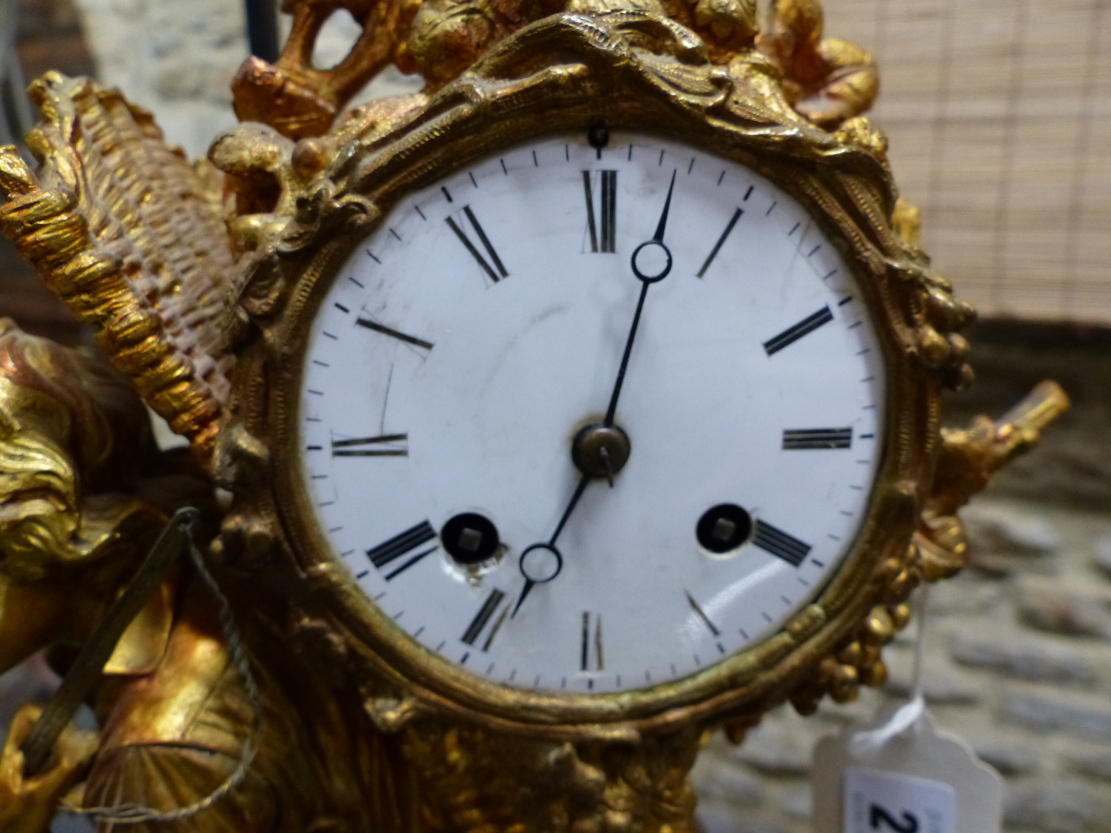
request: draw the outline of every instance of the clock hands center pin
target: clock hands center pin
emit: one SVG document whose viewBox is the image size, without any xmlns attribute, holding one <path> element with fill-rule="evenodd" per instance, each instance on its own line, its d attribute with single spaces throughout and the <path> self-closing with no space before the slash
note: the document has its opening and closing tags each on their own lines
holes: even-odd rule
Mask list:
<svg viewBox="0 0 1111 833">
<path fill-rule="evenodd" d="M 653 238 L 636 247 L 631 258 L 631 269 L 642 285 L 606 415 L 602 423 L 587 425 L 577 433 L 572 443 L 572 460 L 582 476 L 550 539 L 530 545 L 522 553 L 518 566 L 526 582 L 511 614 L 514 618 L 534 586 L 554 580 L 562 570 L 563 558 L 557 546 L 558 539 L 591 480 L 604 477 L 613 488 L 613 476 L 623 468 L 631 453 L 631 444 L 625 431 L 615 424 L 616 410 L 649 288 L 667 277 L 671 270 L 674 259 L 664 240 L 677 171 L 673 171 L 663 208 Z"/>
</svg>

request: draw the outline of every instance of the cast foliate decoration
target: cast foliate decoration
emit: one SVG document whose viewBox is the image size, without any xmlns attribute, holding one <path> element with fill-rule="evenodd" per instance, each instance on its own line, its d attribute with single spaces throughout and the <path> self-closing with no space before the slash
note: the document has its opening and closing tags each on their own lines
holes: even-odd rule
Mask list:
<svg viewBox="0 0 1111 833">
<path fill-rule="evenodd" d="M 973 320 L 972 308 L 954 299 L 948 282 L 932 270 L 908 230 L 910 209 L 898 203 L 887 165 L 885 139 L 865 119 L 854 116 L 832 133 L 815 126 L 793 107 L 772 59 L 754 47 L 720 67 L 702 39 L 691 30 L 659 14 L 629 9 L 546 17 L 502 39 L 459 77 L 434 91 L 351 111 L 327 137 L 291 141 L 274 130 L 248 124 L 217 139 L 210 158 L 228 174 L 237 205 L 254 206 L 233 220 L 233 239 L 247 266 L 239 305 L 260 332 L 249 362 L 266 384 L 253 387 L 236 407 L 221 460 L 240 461 L 247 446 L 263 450 L 252 468 L 233 464 L 221 476 L 227 482 L 273 465 L 276 474 L 295 465 L 281 456 L 292 440 L 282 432 L 288 385 L 305 339 L 304 310 L 315 289 L 352 244 L 368 232 L 402 189 L 417 186 L 434 174 L 427 159 L 463 160 L 534 134 L 601 120 L 617 128 L 652 126 L 736 155 L 802 198 L 849 246 L 904 366 L 897 411 L 908 416 L 892 449 L 894 475 L 883 481 L 873 544 L 887 555 L 860 560 L 860 568 L 786 626 L 780 638 L 731 675 L 729 690 L 694 706 L 652 716 L 645 706 L 640 728 L 671 729 L 715 713 L 757 711 L 788 694 L 807 712 L 822 692 L 850 700 L 861 682 L 878 686 L 885 678 L 879 650 L 909 618 L 904 602 L 920 577 L 916 552 L 889 529 L 912 531 L 926 501 L 940 439 L 940 389 L 969 384 L 968 345 L 957 332 Z M 244 486 L 224 543 L 245 553 L 246 530 L 270 530 L 266 541 L 292 552 L 315 551 L 307 542 L 286 543 L 276 534 L 282 509 L 298 499 L 280 488 L 274 497 Z M 427 692 L 400 711 L 392 705 L 408 688 L 403 678 L 388 687 L 372 686 L 367 691 L 375 714 L 418 714 L 455 706 L 441 695 Z M 312 558 L 300 564 L 301 580 L 342 596 L 345 581 L 331 565 Z M 804 648 L 819 670 L 806 680 L 776 671 L 785 653 Z M 360 639 L 332 620 L 337 643 L 358 646 Z M 262 181 L 276 198 L 268 211 L 257 198 Z M 520 729 L 525 707 L 498 716 Z M 344 662 L 375 663 L 354 647 Z M 544 713 L 538 697 L 533 712 Z"/>
<path fill-rule="evenodd" d="M 227 300 L 234 291 L 235 268 L 223 219 L 219 179 L 207 164 L 189 165 L 182 152 L 166 145 L 150 114 L 128 103 L 119 92 L 102 90 L 90 81 L 49 73 L 31 86 L 30 93 L 45 119 L 26 139 L 42 166 L 36 176 L 12 147 L 0 154 L 0 187 L 9 199 L 0 215 L 0 226 L 51 287 L 93 330 L 98 346 L 175 431 L 189 437 L 200 460 L 211 456 L 222 403 L 229 391 L 230 347 L 237 322 Z"/>
<path fill-rule="evenodd" d="M 823 37 L 823 12 L 817 0 L 773 0 L 763 23 L 755 0 L 517 0 L 490 2 L 467 0 L 286 0 L 283 8 L 294 15 L 291 34 L 278 61 L 272 65 L 253 57 L 246 60 L 233 82 L 236 112 L 242 120 L 265 122 L 293 140 L 323 135 L 343 108 L 364 85 L 391 62 L 404 73 L 418 73 L 426 82 L 425 92 L 433 92 L 457 78 L 498 43 L 526 25 L 558 13 L 598 14 L 610 11 L 639 11 L 672 20 L 695 33 L 713 64 L 727 68 L 735 59 L 748 60 L 756 48 L 768 56 L 775 82 L 792 108 L 814 124 L 831 129 L 869 109 L 879 91 L 878 72 L 871 54 L 847 41 Z M 363 29 L 347 57 L 330 69 L 314 66 L 314 46 L 327 20 L 339 9 L 346 10 Z"/>
</svg>

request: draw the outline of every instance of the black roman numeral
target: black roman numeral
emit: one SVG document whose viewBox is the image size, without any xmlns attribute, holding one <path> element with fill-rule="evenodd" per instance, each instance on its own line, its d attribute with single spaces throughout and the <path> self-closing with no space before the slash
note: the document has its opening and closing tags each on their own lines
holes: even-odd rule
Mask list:
<svg viewBox="0 0 1111 833">
<path fill-rule="evenodd" d="M 763 344 L 768 356 L 772 355 L 784 349 L 805 336 L 833 320 L 833 316 L 828 305 L 817 312 Z"/>
<path fill-rule="evenodd" d="M 811 429 L 785 430 L 783 434 L 783 450 L 812 450 L 835 449 L 848 449 L 852 447 L 853 427 L 846 428 L 833 428 Z"/>
<path fill-rule="evenodd" d="M 586 202 L 588 226 L 592 252 L 613 253 L 615 249 L 617 170 L 604 170 L 600 172 L 600 198 L 598 210 L 596 213 L 592 181 L 593 175 L 591 171 L 583 170 L 583 178 Z M 600 219 L 600 223 L 596 223 L 596 216 Z"/>
<path fill-rule="evenodd" d="M 510 275 L 506 269 L 484 230 L 469 205 L 463 208 L 463 212 L 473 228 L 493 265 L 483 255 L 474 244 L 460 225 L 452 216 L 446 217 L 446 222 L 478 264 L 494 283 Z"/>
<path fill-rule="evenodd" d="M 718 254 L 721 248 L 734 228 L 737 222 L 744 213 L 743 209 L 738 207 L 727 224 L 723 232 L 713 247 L 709 255 L 696 276 L 702 278 Z"/>
<path fill-rule="evenodd" d="M 494 588 L 466 630 L 461 640 L 466 644 L 473 646 L 497 611 L 502 602 L 506 597 L 506 593 Z M 507 604 L 493 626 L 482 647 L 482 651 L 487 651 L 510 609 Z"/>
<path fill-rule="evenodd" d="M 332 457 L 399 457 L 408 455 L 407 434 L 393 434 L 374 437 L 339 440 L 331 440 Z M 368 446 L 363 448 L 359 446 Z"/>
<path fill-rule="evenodd" d="M 371 562 L 379 569 L 409 553 L 426 543 L 436 538 L 436 532 L 426 519 L 417 525 L 384 542 L 366 553 Z M 385 578 L 389 580 L 435 550 L 434 546 L 429 549 L 416 555 Z"/>
<path fill-rule="evenodd" d="M 421 348 L 427 350 L 432 350 L 434 345 L 430 342 L 401 332 L 397 330 L 366 318 L 360 318 L 355 322 L 360 326 Z"/>
<path fill-rule="evenodd" d="M 802 563 L 812 547 L 767 523 L 758 519 L 753 540 L 754 545 L 796 567 Z"/>
<path fill-rule="evenodd" d="M 581 648 L 581 671 L 604 671 L 604 662 L 601 614 L 593 615 L 588 612 L 582 612 Z"/>
</svg>

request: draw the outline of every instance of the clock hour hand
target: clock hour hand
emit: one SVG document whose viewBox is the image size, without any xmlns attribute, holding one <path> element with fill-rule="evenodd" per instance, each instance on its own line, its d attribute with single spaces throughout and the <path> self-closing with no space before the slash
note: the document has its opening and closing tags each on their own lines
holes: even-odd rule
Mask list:
<svg viewBox="0 0 1111 833">
<path fill-rule="evenodd" d="M 634 250 L 631 260 L 631 267 L 634 274 L 642 283 L 641 291 L 625 346 L 623 355 L 603 425 L 608 428 L 613 426 L 618 402 L 636 334 L 638 329 L 649 287 L 662 280 L 670 273 L 672 266 L 672 255 L 663 241 L 677 172 L 673 171 L 664 205 L 655 234 L 652 239 L 641 244 Z"/>
<path fill-rule="evenodd" d="M 557 546 L 558 538 L 593 477 L 585 473 L 580 480 L 549 541 L 533 544 L 524 550 L 519 561 L 520 570 L 525 579 L 525 584 L 510 617 L 515 615 L 535 585 L 550 582 L 561 572 L 563 561 L 562 555 Z"/>
</svg>

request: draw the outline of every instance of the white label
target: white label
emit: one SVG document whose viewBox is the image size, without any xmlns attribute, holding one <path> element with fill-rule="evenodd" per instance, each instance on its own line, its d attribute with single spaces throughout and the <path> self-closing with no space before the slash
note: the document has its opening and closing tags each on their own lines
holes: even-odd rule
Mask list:
<svg viewBox="0 0 1111 833">
<path fill-rule="evenodd" d="M 948 784 L 922 778 L 859 767 L 851 767 L 845 772 L 844 815 L 844 833 L 956 833 L 956 791 Z"/>
<path fill-rule="evenodd" d="M 996 772 L 978 760 L 967 743 L 957 737 L 937 730 L 928 712 L 908 704 L 899 709 L 887 707 L 866 724 L 847 728 L 842 733 L 824 738 L 817 746 L 812 780 L 814 833 L 999 833 L 1002 829 L 1002 780 Z"/>
</svg>

